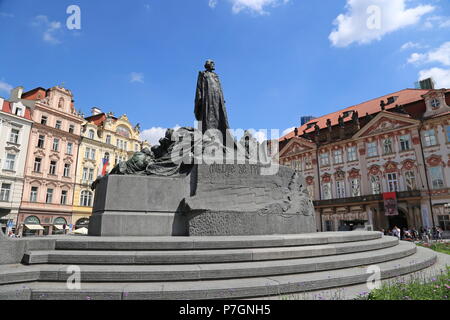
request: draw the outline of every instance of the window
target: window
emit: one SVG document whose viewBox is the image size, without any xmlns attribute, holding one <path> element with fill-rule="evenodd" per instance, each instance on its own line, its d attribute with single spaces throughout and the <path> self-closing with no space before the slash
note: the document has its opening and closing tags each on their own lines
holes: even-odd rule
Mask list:
<svg viewBox="0 0 450 320">
<path fill-rule="evenodd" d="M 357 155 L 357 150 L 356 146 L 352 147 L 351 147 L 347 149 L 347 153 L 348 159 L 349 162 L 358 160 Z"/>
<path fill-rule="evenodd" d="M 336 192 L 337 198 L 344 198 L 346 197 L 345 186 L 345 182 L 343 181 L 336 181 Z"/>
<path fill-rule="evenodd" d="M 83 181 L 87 181 L 88 179 L 88 168 L 83 168 L 83 172 L 82 179 Z"/>
<path fill-rule="evenodd" d="M 325 223 L 325 231 L 328 232 L 334 231 L 334 222 L 331 220 L 326 220 Z"/>
<path fill-rule="evenodd" d="M 106 144 L 111 144 L 111 137 L 112 136 L 108 135 L 106 137 Z"/>
<path fill-rule="evenodd" d="M 57 163 L 56 161 L 51 161 L 50 165 L 49 174 L 52 175 L 56 175 L 56 171 Z"/>
<path fill-rule="evenodd" d="M 367 153 L 368 157 L 373 157 L 378 156 L 377 142 L 371 142 L 367 144 Z"/>
<path fill-rule="evenodd" d="M 88 191 L 82 191 L 81 194 L 80 205 L 85 207 L 89 207 L 92 206 L 92 192 Z"/>
<path fill-rule="evenodd" d="M 30 202 L 34 202 L 33 203 L 37 202 L 38 191 L 38 187 L 31 187 L 30 200 Z"/>
<path fill-rule="evenodd" d="M 329 154 L 327 153 L 323 153 L 321 154 L 320 155 L 320 160 L 321 166 L 328 166 L 330 163 L 329 158 Z"/>
<path fill-rule="evenodd" d="M 19 116 L 23 116 L 23 113 L 22 108 L 18 107 L 16 107 L 15 111 L 15 115 Z"/>
<path fill-rule="evenodd" d="M 361 196 L 360 180 L 358 179 L 352 179 L 351 182 L 351 189 L 352 197 L 357 197 Z"/>
<path fill-rule="evenodd" d="M 5 162 L 4 169 L 7 170 L 14 171 L 15 165 L 16 155 L 12 154 L 7 154 L 6 160 Z"/>
<path fill-rule="evenodd" d="M 331 184 L 330 182 L 326 183 L 323 183 L 322 186 L 322 196 L 323 200 L 328 200 L 332 199 Z"/>
<path fill-rule="evenodd" d="M 9 142 L 14 144 L 18 144 L 19 140 L 19 135 L 20 131 L 17 129 L 11 129 L 10 137 Z"/>
<path fill-rule="evenodd" d="M 68 155 L 72 155 L 73 153 L 73 143 L 68 143 L 67 146 L 67 153 Z"/>
<path fill-rule="evenodd" d="M 39 148 L 43 149 L 44 147 L 45 140 L 45 136 L 43 135 L 39 135 L 37 146 Z"/>
<path fill-rule="evenodd" d="M 95 149 L 91 149 L 91 158 L 89 159 L 95 160 L 96 152 L 96 150 Z"/>
<path fill-rule="evenodd" d="M 300 160 L 296 160 L 292 161 L 292 169 L 296 170 L 297 171 L 302 171 L 301 162 Z"/>
<path fill-rule="evenodd" d="M 428 130 L 424 132 L 424 143 L 425 147 L 433 146 L 437 144 L 437 138 L 436 140 L 435 130 L 431 129 L 433 130 Z"/>
<path fill-rule="evenodd" d="M 400 150 L 402 151 L 406 151 L 411 149 L 410 135 L 403 135 L 402 137 L 401 135 L 399 139 L 400 143 Z"/>
<path fill-rule="evenodd" d="M 404 173 L 405 179 L 405 184 L 408 191 L 416 190 L 416 180 L 415 175 L 413 171 L 408 171 Z"/>
<path fill-rule="evenodd" d="M 433 110 L 435 110 L 439 109 L 439 108 L 441 104 L 439 100 L 437 99 L 433 99 L 430 103 L 431 106 Z"/>
<path fill-rule="evenodd" d="M 110 155 L 107 151 L 104 156 L 104 159 L 108 161 L 109 163 Z"/>
<path fill-rule="evenodd" d="M 381 188 L 381 184 L 380 177 L 375 175 L 371 175 L 370 177 L 370 181 L 372 190 L 372 194 L 377 195 L 377 194 L 381 194 L 382 189 Z"/>
<path fill-rule="evenodd" d="M 342 150 L 336 150 L 333 152 L 334 160 L 334 164 L 338 164 L 343 163 L 343 159 Z"/>
<path fill-rule="evenodd" d="M 449 142 L 450 144 L 450 125 L 448 126 L 446 126 L 446 130 L 447 142 Z"/>
<path fill-rule="evenodd" d="M 47 125 L 48 119 L 48 117 L 43 115 L 41 118 L 41 124 L 43 125 Z"/>
<path fill-rule="evenodd" d="M 432 188 L 435 189 L 440 189 L 444 188 L 444 181 L 443 177 L 442 168 L 440 167 L 432 167 L 428 170 L 430 170 L 430 174 L 432 183 Z"/>
<path fill-rule="evenodd" d="M 64 174 L 63 172 L 64 177 L 70 177 L 70 173 L 71 165 L 66 163 L 64 166 Z"/>
<path fill-rule="evenodd" d="M 95 134 L 94 130 L 90 129 L 92 130 L 89 130 L 88 134 L 88 138 L 90 139 L 94 139 L 95 135 Z"/>
<path fill-rule="evenodd" d="M 55 128 L 60 130 L 62 126 L 62 121 L 61 120 L 57 120 L 56 123 Z"/>
<path fill-rule="evenodd" d="M 42 160 L 41 158 L 35 158 L 34 165 L 34 172 L 38 172 L 37 173 L 41 172 L 41 168 Z"/>
<path fill-rule="evenodd" d="M 89 181 L 93 181 L 94 179 L 94 169 L 90 168 L 89 170 L 89 174 L 88 177 Z"/>
<path fill-rule="evenodd" d="M 52 189 L 47 189 L 46 199 L 46 203 L 51 204 L 53 201 L 53 194 L 54 190 Z"/>
<path fill-rule="evenodd" d="M 1 184 L 0 195 L 0 201 L 8 202 L 10 197 L 11 189 L 11 184 L 3 183 Z"/>
<path fill-rule="evenodd" d="M 312 169 L 313 168 L 312 163 L 311 157 L 306 157 L 305 160 L 305 169 L 308 170 Z"/>
<path fill-rule="evenodd" d="M 399 191 L 399 188 L 397 174 L 395 173 L 388 173 L 387 176 L 388 184 L 388 188 L 389 192 L 395 192 Z"/>
<path fill-rule="evenodd" d="M 90 148 L 86 148 L 85 150 L 85 154 L 84 158 L 87 159 L 91 158 L 90 157 Z"/>
<path fill-rule="evenodd" d="M 60 204 L 62 205 L 66 205 L 67 201 L 67 196 L 68 192 L 65 190 L 63 190 L 61 194 Z"/>
<path fill-rule="evenodd" d="M 53 146 L 52 150 L 57 152 L 59 149 L 59 139 L 55 138 L 53 142 Z"/>
<path fill-rule="evenodd" d="M 386 154 L 391 154 L 393 153 L 393 149 L 392 140 L 390 138 L 383 140 L 383 152 L 386 156 Z"/>
<path fill-rule="evenodd" d="M 69 133 L 73 134 L 75 130 L 75 127 L 72 123 L 69 127 Z"/>
<path fill-rule="evenodd" d="M 442 216 L 438 216 L 438 222 L 441 229 L 445 231 L 450 231 L 450 215 L 440 215 Z"/>
</svg>

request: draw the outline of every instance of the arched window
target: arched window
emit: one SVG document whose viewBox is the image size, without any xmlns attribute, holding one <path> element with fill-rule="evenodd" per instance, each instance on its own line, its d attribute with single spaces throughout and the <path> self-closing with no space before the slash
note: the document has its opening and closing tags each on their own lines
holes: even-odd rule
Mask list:
<svg viewBox="0 0 450 320">
<path fill-rule="evenodd" d="M 88 135 L 89 139 L 94 139 L 95 135 L 95 134 L 94 130 L 90 129 L 92 130 L 89 130 Z"/>
<path fill-rule="evenodd" d="M 67 225 L 67 222 L 65 218 L 59 217 L 55 219 L 54 218 L 54 223 L 52 224 L 57 225 Z"/>
<path fill-rule="evenodd" d="M 86 190 L 81 192 L 80 202 L 81 206 L 87 207 L 91 207 L 92 206 L 92 202 L 93 196 L 92 192 Z"/>
<path fill-rule="evenodd" d="M 40 225 L 40 219 L 35 216 L 30 216 L 26 218 L 24 222 L 25 225 Z"/>
</svg>

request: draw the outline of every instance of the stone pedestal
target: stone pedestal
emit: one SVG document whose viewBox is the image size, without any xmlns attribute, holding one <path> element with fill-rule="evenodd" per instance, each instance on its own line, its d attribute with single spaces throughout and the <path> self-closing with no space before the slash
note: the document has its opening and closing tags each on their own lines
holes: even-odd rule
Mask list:
<svg viewBox="0 0 450 320">
<path fill-rule="evenodd" d="M 190 236 L 253 235 L 290 234 L 316 232 L 314 210 L 305 188 L 304 179 L 297 173 L 288 167 L 280 167 L 276 174 L 265 176 L 260 165 L 197 165 L 186 175 L 178 177 L 136 176 L 111 175 L 103 179 L 97 187 L 93 213 L 89 227 L 89 235 L 94 236 Z"/>
</svg>

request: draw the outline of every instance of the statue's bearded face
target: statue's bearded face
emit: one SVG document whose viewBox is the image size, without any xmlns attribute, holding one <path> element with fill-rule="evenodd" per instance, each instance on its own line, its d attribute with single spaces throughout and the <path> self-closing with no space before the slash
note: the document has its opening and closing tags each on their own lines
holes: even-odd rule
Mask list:
<svg viewBox="0 0 450 320">
<path fill-rule="evenodd" d="M 211 71 L 215 70 L 215 65 L 214 61 L 210 60 L 207 60 L 205 64 L 205 66 L 206 70 Z"/>
</svg>

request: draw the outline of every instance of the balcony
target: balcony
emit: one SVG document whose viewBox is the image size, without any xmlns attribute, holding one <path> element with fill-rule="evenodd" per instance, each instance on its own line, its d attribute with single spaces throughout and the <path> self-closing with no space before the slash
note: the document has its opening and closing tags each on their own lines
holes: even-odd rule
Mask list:
<svg viewBox="0 0 450 320">
<path fill-rule="evenodd" d="M 342 205 L 357 204 L 365 204 L 377 202 L 383 202 L 383 194 L 378 194 L 376 195 L 366 195 L 357 197 L 343 198 L 339 199 L 321 200 L 315 201 L 313 202 L 315 207 L 333 207 Z M 410 191 L 397 192 L 397 198 L 400 200 L 404 200 L 414 198 L 421 198 L 421 190 L 414 190 Z"/>
</svg>

